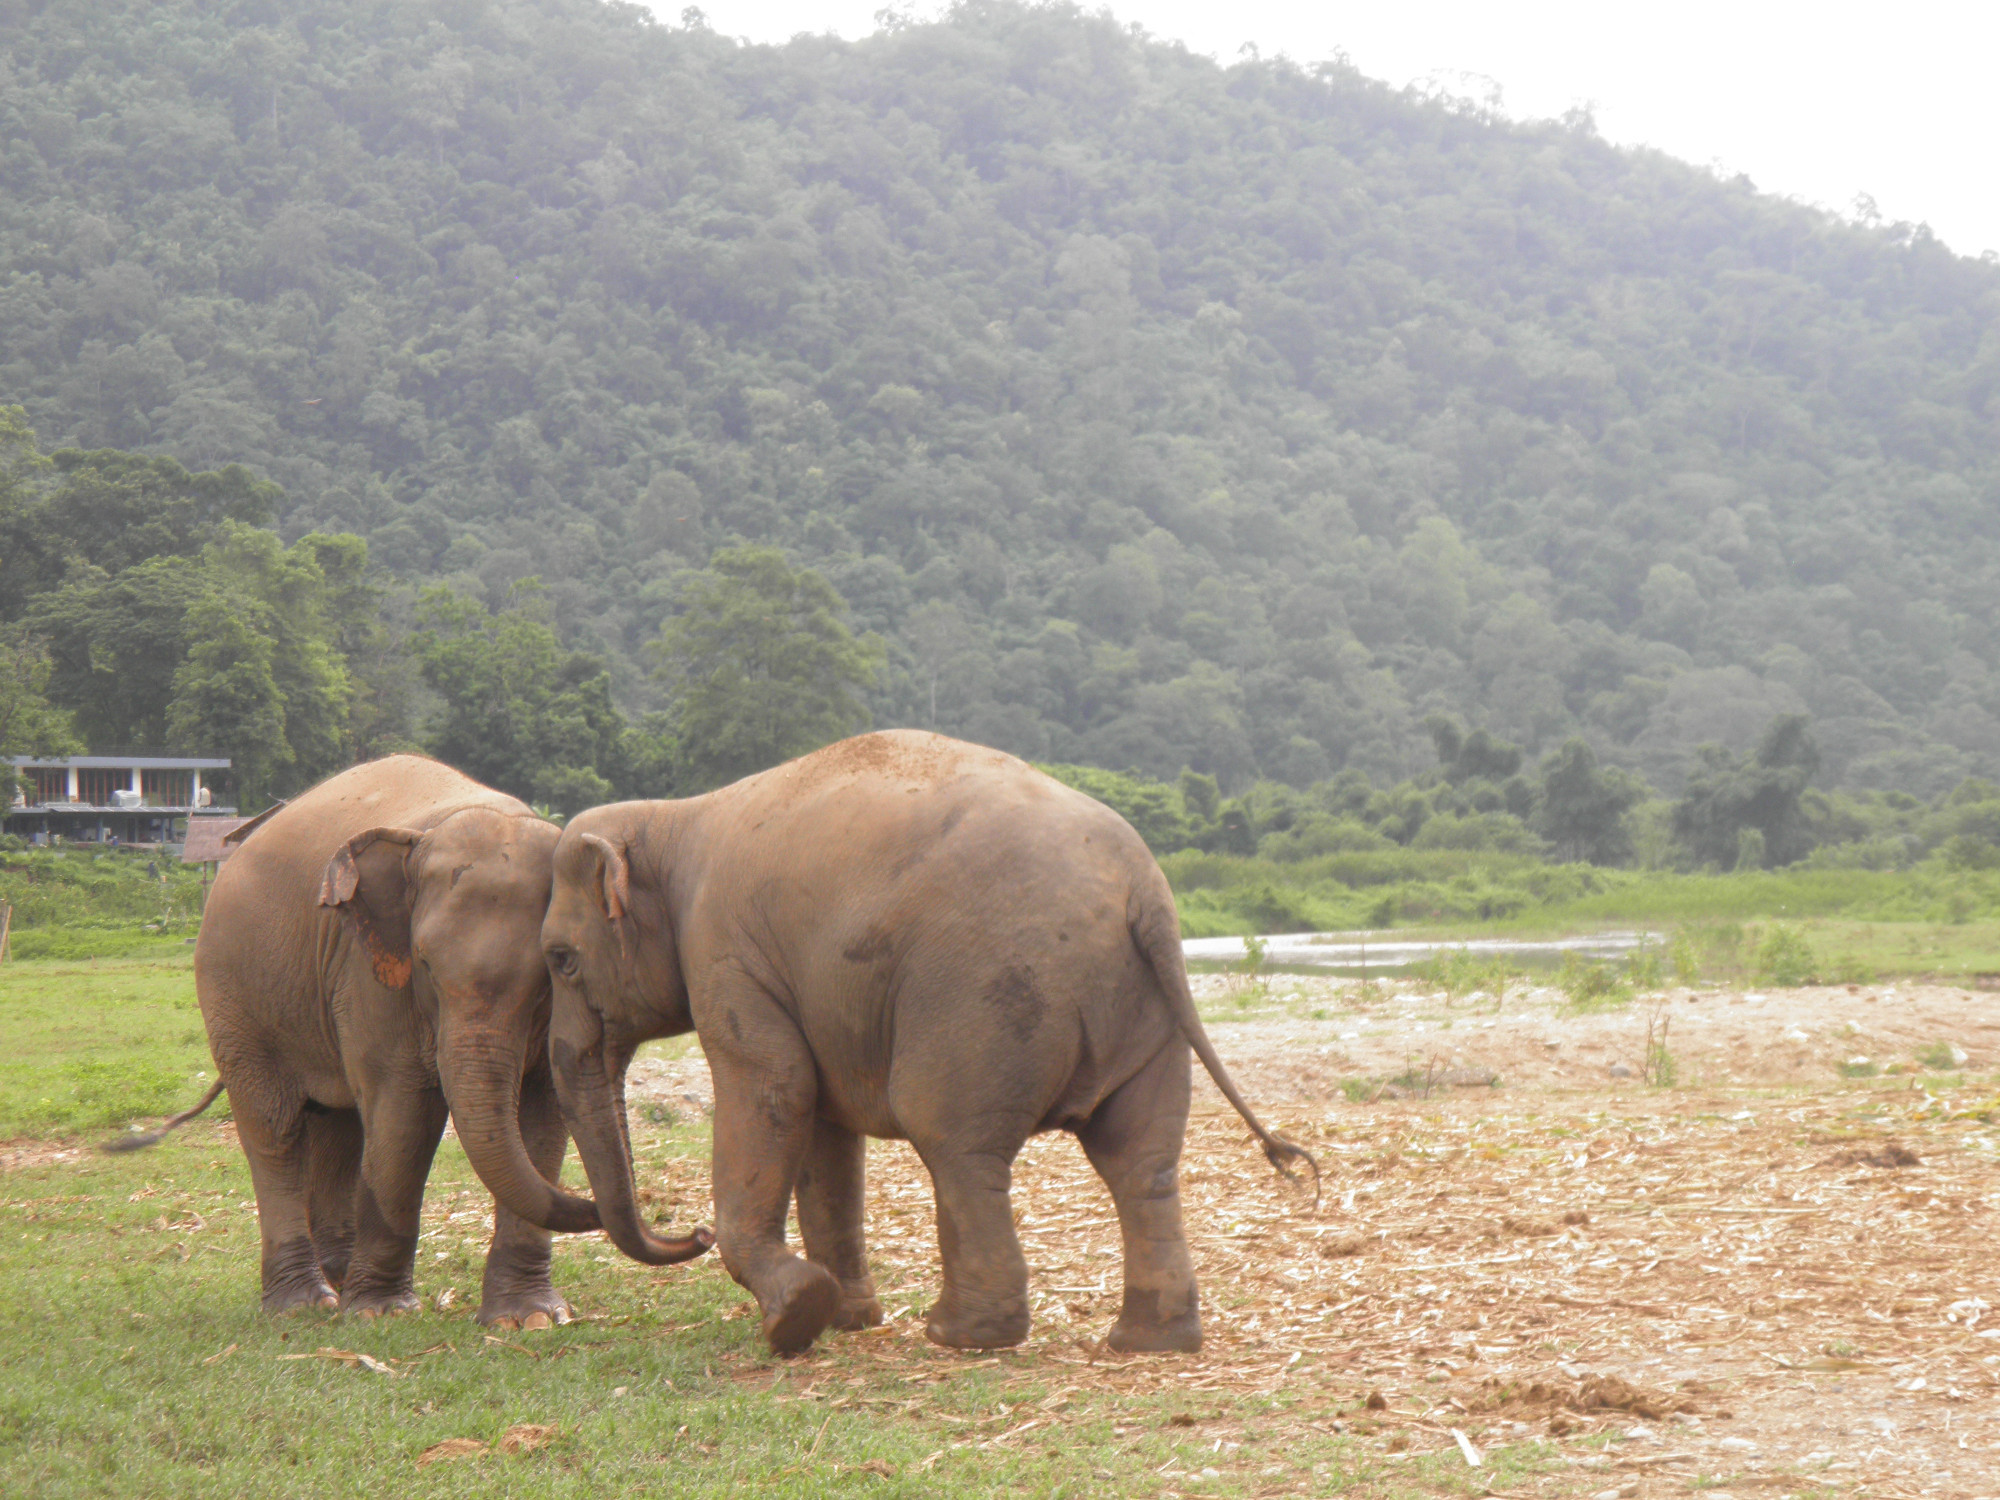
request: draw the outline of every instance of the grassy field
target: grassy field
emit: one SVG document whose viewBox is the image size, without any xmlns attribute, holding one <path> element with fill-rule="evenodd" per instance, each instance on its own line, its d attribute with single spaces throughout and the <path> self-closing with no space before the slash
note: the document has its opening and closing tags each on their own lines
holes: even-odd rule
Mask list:
<svg viewBox="0 0 2000 1500">
<path fill-rule="evenodd" d="M 0 1462 L 6 1494 L 27 1496 L 394 1495 L 708 1495 L 732 1488 L 765 1495 L 1081 1495 L 1290 1493 L 1473 1494 L 1540 1466 L 1533 1443 L 1509 1450 L 1474 1475 L 1446 1440 L 1392 1455 L 1375 1437 L 1362 1372 L 1300 1366 L 1279 1390 L 1213 1380 L 1200 1360 L 1094 1361 L 1081 1342 L 975 1358 L 934 1349 L 912 1334 L 934 1285 L 885 1286 L 889 1329 L 831 1338 L 805 1359 L 777 1362 L 762 1349 L 751 1304 L 713 1259 L 659 1271 L 624 1260 L 595 1235 L 558 1242 L 557 1280 L 587 1320 L 552 1332 L 489 1335 L 473 1322 L 490 1205 L 451 1139 L 432 1175 L 418 1273 L 424 1313 L 377 1324 L 312 1314 L 271 1321 L 257 1311 L 257 1232 L 248 1175 L 228 1126 L 201 1120 L 149 1153 L 104 1157 L 90 1146 L 133 1114 L 158 1114 L 195 1098 L 206 1061 L 187 960 L 17 964 L 0 969 L 0 1133 L 11 1137 L 0 1194 Z M 652 1172 L 679 1161 L 691 1185 L 670 1208 L 676 1222 L 705 1216 L 707 1126 L 640 1124 L 634 1142 Z M 58 1145 L 18 1137 L 83 1131 Z"/>
</svg>

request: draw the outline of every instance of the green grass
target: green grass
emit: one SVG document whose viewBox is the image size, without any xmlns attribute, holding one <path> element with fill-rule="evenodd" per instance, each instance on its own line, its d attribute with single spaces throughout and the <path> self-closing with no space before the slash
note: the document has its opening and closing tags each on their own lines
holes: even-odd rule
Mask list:
<svg viewBox="0 0 2000 1500">
<path fill-rule="evenodd" d="M 195 996 L 190 949 L 176 944 L 164 957 L 145 960 L 107 959 L 78 962 L 12 962 L 0 967 L 0 993 L 5 997 L 0 1029 L 0 1138 L 115 1130 L 136 1117 L 168 1113 L 192 1104 L 208 1086 L 212 1065 Z M 226 1117 L 226 1100 L 213 1107 Z"/>
<path fill-rule="evenodd" d="M 1123 1496 L 1173 1488 L 1205 1494 L 1471 1495 L 1488 1482 L 1502 1489 L 1559 1461 L 1534 1444 L 1498 1449 L 1476 1479 L 1446 1442 L 1417 1432 L 1418 1457 L 1391 1458 L 1373 1419 L 1353 1409 L 1367 1388 L 1361 1372 L 1307 1362 L 1286 1377 L 1188 1395 L 1176 1375 L 1211 1368 L 1194 1359 L 1145 1360 L 1143 1379 L 1089 1364 L 1086 1349 L 1051 1330 L 1023 1349 L 981 1358 L 934 1349 L 908 1333 L 935 1285 L 885 1286 L 892 1332 L 829 1337 L 807 1358 L 779 1362 L 763 1350 L 751 1304 L 714 1259 L 658 1270 L 622 1259 L 596 1235 L 558 1241 L 556 1280 L 589 1321 L 546 1332 L 488 1335 L 474 1323 L 486 1228 L 438 1223 L 440 1209 L 488 1205 L 453 1140 L 438 1155 L 417 1267 L 424 1313 L 372 1324 L 313 1314 L 270 1320 L 257 1311 L 257 1232 L 247 1169 L 226 1128 L 202 1119 L 151 1151 L 122 1157 L 84 1152 L 8 1171 L 0 1183 L 0 1457 L 8 1496 L 149 1497 L 602 1495 Z M 96 1133 L 140 1106 L 139 1095 L 59 1098 L 63 1082 L 100 1063 L 161 1084 L 146 1113 L 191 1102 L 202 1056 L 186 958 L 176 963 L 9 964 L 0 1027 L 9 1135 L 40 1118 Z M 634 1128 L 640 1155 L 707 1157 L 705 1122 Z M 550 1444 L 520 1456 L 498 1452 L 499 1439 L 517 1423 L 555 1427 Z M 487 1452 L 417 1467 L 420 1455 L 451 1438 L 487 1444 Z M 394 1373 L 378 1373 L 320 1350 L 365 1354 Z"/>
</svg>

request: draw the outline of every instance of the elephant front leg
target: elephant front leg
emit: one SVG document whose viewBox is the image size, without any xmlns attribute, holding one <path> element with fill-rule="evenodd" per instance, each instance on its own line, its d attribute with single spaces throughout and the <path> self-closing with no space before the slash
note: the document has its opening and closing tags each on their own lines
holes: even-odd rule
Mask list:
<svg viewBox="0 0 2000 1500">
<path fill-rule="evenodd" d="M 448 1114 L 441 1091 L 379 1094 L 363 1099 L 364 1143 L 355 1220 L 355 1241 L 341 1300 L 342 1310 L 364 1317 L 415 1311 L 420 1306 L 412 1283 L 424 1184 Z"/>
<path fill-rule="evenodd" d="M 1124 1288 L 1121 1314 L 1105 1342 L 1118 1352 L 1196 1352 L 1202 1343 L 1198 1289 L 1184 1233 L 1178 1185 L 1178 1165 L 1183 1147 L 1190 1097 L 1189 1049 L 1177 1041 L 1163 1048 L 1149 1064 L 1106 1099 L 1078 1134 L 1088 1158 L 1110 1190 L 1120 1222 L 1124 1249 Z"/>
<path fill-rule="evenodd" d="M 803 1351 L 834 1318 L 842 1305 L 842 1286 L 828 1270 L 792 1253 L 785 1244 L 786 1216 L 812 1134 L 817 1082 L 812 1058 L 790 1017 L 766 998 L 731 1013 L 726 1044 L 702 1030 L 715 1084 L 713 1183 L 717 1217 L 716 1244 L 728 1272 L 758 1299 L 765 1337 L 774 1351 L 785 1355 Z"/>
<path fill-rule="evenodd" d="M 552 1235 L 512 1213 L 496 1200 L 494 1208 L 495 1228 L 486 1263 L 478 1323 L 505 1328 L 542 1329 L 572 1321 L 572 1307 L 553 1286 L 550 1278 Z M 519 1116 L 521 1133 L 531 1161 L 545 1179 L 557 1182 L 566 1150 L 567 1134 L 547 1067 L 543 1065 L 523 1083 Z"/>
<path fill-rule="evenodd" d="M 840 1283 L 842 1296 L 832 1326 L 848 1331 L 882 1324 L 884 1316 L 867 1263 L 864 1221 L 865 1191 L 865 1141 L 859 1135 L 821 1118 L 814 1123 L 812 1139 L 798 1181 L 796 1193 L 798 1216 L 809 1260 L 828 1269 Z"/>
</svg>

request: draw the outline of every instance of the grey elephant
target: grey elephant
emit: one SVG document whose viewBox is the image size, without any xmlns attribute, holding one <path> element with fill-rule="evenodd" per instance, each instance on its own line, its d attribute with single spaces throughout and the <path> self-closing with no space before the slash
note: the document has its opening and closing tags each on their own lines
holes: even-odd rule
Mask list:
<svg viewBox="0 0 2000 1500">
<path fill-rule="evenodd" d="M 366 1316 L 416 1308 L 412 1274 L 424 1184 L 448 1115 L 474 1169 L 498 1200 L 478 1319 L 511 1327 L 567 1321 L 571 1309 L 550 1282 L 550 1233 L 597 1229 L 595 1206 L 554 1186 L 568 1141 L 546 1062 L 549 986 L 539 944 L 559 830 L 522 803 L 426 758 L 398 755 L 354 767 L 318 785 L 270 815 L 223 866 L 209 896 L 195 953 L 196 988 L 220 1080 L 206 1101 L 168 1125 L 193 1117 L 225 1087 L 254 1182 L 262 1243 L 262 1304 L 267 1311 L 336 1306 Z M 670 1244 L 664 1259 L 698 1256 L 710 1241 L 704 1230 Z"/>
<path fill-rule="evenodd" d="M 1136 832 L 1111 810 L 1008 755 L 929 734 L 899 730 L 856 737 L 699 798 L 602 806 L 577 816 L 561 836 L 543 942 L 555 986 L 549 1038 L 557 1088 L 608 1235 L 628 1254 L 653 1263 L 677 1254 L 638 1215 L 624 1114 L 624 1072 L 642 1040 L 696 1029 L 713 1074 L 715 1235 L 727 1270 L 757 1297 L 768 1342 L 780 1353 L 803 1349 L 829 1324 L 849 1329 L 881 1321 L 863 1236 L 864 1137 L 909 1139 L 934 1181 L 944 1282 L 925 1331 L 947 1347 L 1015 1345 L 1029 1329 L 1026 1270 L 1009 1199 L 1013 1158 L 1034 1132 L 1072 1131 L 1112 1194 L 1125 1242 L 1123 1307 L 1108 1341 L 1117 1350 L 1196 1350 L 1202 1341 L 1196 1282 L 1183 1231 L 1178 1182 L 1194 1052 L 1281 1171 L 1311 1156 L 1260 1125 L 1223 1069 L 1195 1013 L 1169 884 Z M 808 1260 L 787 1250 L 784 1225 L 794 1196 Z"/>
</svg>

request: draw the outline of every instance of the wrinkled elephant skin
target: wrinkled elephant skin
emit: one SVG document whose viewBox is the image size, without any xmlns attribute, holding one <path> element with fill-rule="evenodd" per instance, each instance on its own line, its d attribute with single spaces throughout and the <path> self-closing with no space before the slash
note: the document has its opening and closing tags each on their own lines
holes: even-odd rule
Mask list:
<svg viewBox="0 0 2000 1500">
<path fill-rule="evenodd" d="M 881 1321 L 863 1235 L 864 1137 L 909 1139 L 934 1180 L 944 1280 L 926 1332 L 945 1346 L 986 1349 L 1021 1342 L 1029 1327 L 1026 1274 L 1009 1198 L 1012 1161 L 1031 1133 L 1072 1130 L 1111 1191 L 1125 1238 L 1125 1301 L 1109 1343 L 1119 1350 L 1195 1350 L 1201 1337 L 1197 1287 L 1183 1232 L 1177 1174 L 1190 1098 L 1191 1047 L 1258 1135 L 1274 1165 L 1308 1157 L 1255 1122 L 1215 1058 L 1189 994 L 1171 891 L 1143 842 L 1117 814 L 1007 755 L 925 733 L 897 731 L 860 736 L 696 799 L 612 805 L 580 814 L 563 833 L 543 941 L 555 987 L 549 1038 L 557 1088 L 608 1235 L 629 1253 L 653 1261 L 661 1248 L 637 1213 L 623 1098 L 624 1069 L 641 1040 L 697 1029 L 715 1081 L 714 1180 L 717 1243 L 729 1272 L 758 1298 L 769 1343 L 781 1353 L 805 1348 L 827 1324 L 849 1329 Z M 787 1250 L 784 1225 L 795 1198 L 807 1259 Z"/>
</svg>

